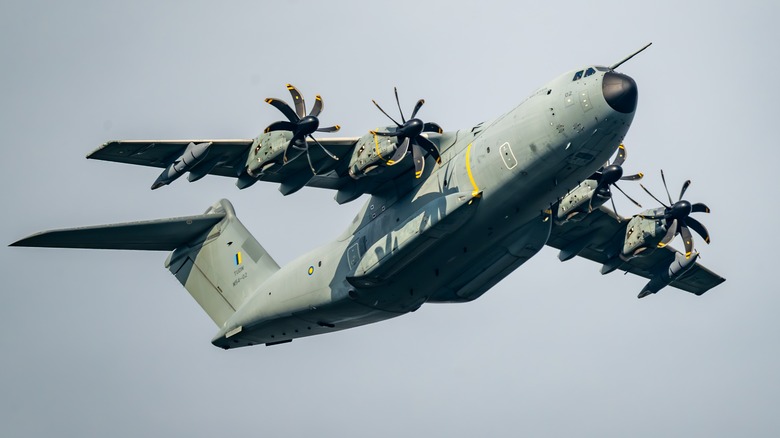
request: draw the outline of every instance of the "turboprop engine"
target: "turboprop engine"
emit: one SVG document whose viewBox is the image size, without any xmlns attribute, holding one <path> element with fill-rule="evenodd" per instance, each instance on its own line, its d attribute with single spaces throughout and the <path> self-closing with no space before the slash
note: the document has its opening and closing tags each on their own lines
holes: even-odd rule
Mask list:
<svg viewBox="0 0 780 438">
<path fill-rule="evenodd" d="M 605 203 L 608 198 L 599 197 L 594 199 L 597 182 L 589 179 L 584 181 L 565 195 L 559 202 L 555 214 L 555 222 L 560 225 L 568 221 L 578 221 L 583 219 L 590 212 L 591 208 L 597 208 Z"/>
<path fill-rule="evenodd" d="M 292 136 L 288 131 L 273 131 L 262 134 L 255 139 L 253 146 L 248 156 L 246 165 L 247 173 L 255 178 L 274 167 L 283 165 L 283 156 Z"/>
<path fill-rule="evenodd" d="M 390 159 L 398 147 L 397 137 L 381 137 L 377 135 L 372 132 L 362 136 L 358 141 L 354 148 L 349 164 L 349 174 L 352 178 L 359 179 L 365 176 L 380 173 L 386 166 L 394 164 Z"/>
<path fill-rule="evenodd" d="M 654 209 L 645 211 L 639 215 L 634 216 L 629 222 L 626 228 L 626 233 L 621 253 L 621 258 L 625 260 L 642 255 L 647 255 L 657 248 L 663 237 L 667 234 L 668 228 L 663 220 L 646 218 L 646 216 L 652 216 L 663 213 L 663 209 Z"/>
<path fill-rule="evenodd" d="M 578 221 L 584 218 L 586 214 L 601 206 L 609 199 L 612 203 L 613 210 L 617 213 L 612 196 L 611 187 L 615 187 L 628 199 L 640 208 L 643 208 L 639 203 L 625 193 L 616 183 L 621 180 L 630 181 L 636 181 L 643 177 L 642 173 L 627 176 L 623 176 L 623 170 L 622 165 L 628 156 L 625 148 L 622 143 L 618 148 L 617 156 L 612 163 L 607 163 L 591 176 L 565 195 L 558 203 L 555 219 L 559 225 L 571 220 Z"/>
</svg>

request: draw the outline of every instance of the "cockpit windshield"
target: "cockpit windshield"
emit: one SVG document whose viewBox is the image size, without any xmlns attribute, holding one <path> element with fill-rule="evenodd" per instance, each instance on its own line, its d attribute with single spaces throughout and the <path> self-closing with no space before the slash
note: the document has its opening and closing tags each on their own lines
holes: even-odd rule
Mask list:
<svg viewBox="0 0 780 438">
<path fill-rule="evenodd" d="M 609 69 L 605 67 L 599 67 L 595 66 L 593 67 L 589 67 L 583 70 L 577 71 L 571 81 L 576 81 L 582 79 L 583 77 L 587 77 L 592 75 L 596 73 L 596 71 L 609 71 Z"/>
</svg>

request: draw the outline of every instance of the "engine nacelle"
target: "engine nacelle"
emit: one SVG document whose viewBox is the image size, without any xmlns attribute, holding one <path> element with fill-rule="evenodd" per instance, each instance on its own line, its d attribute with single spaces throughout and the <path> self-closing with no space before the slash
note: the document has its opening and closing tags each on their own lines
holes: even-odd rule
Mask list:
<svg viewBox="0 0 780 438">
<path fill-rule="evenodd" d="M 625 238 L 621 254 L 621 259 L 626 260 L 638 256 L 649 254 L 655 250 L 658 244 L 667 233 L 666 221 L 662 219 L 648 219 L 641 216 L 646 215 L 662 215 L 664 211 L 663 207 L 658 209 L 648 210 L 632 218 L 627 225 Z"/>
<path fill-rule="evenodd" d="M 198 144 L 190 143 L 180 157 L 166 167 L 151 186 L 152 190 L 169 184 L 194 167 L 205 158 L 212 143 L 208 142 Z"/>
<path fill-rule="evenodd" d="M 255 139 L 247 158 L 246 168 L 248 174 L 255 178 L 277 166 L 282 167 L 284 152 L 292 137 L 292 133 L 287 131 L 275 131 L 262 134 Z"/>
<path fill-rule="evenodd" d="M 560 225 L 569 221 L 577 221 L 581 220 L 590 212 L 590 208 L 595 209 L 602 205 L 611 198 L 609 192 L 601 194 L 596 194 L 597 182 L 589 179 L 584 181 L 576 187 L 570 191 L 559 201 L 555 217 L 556 223 Z"/>
<path fill-rule="evenodd" d="M 349 164 L 349 175 L 354 179 L 359 179 L 365 176 L 376 174 L 384 170 L 397 147 L 397 137 L 390 137 L 380 136 L 370 133 L 361 137 L 355 145 Z"/>
</svg>

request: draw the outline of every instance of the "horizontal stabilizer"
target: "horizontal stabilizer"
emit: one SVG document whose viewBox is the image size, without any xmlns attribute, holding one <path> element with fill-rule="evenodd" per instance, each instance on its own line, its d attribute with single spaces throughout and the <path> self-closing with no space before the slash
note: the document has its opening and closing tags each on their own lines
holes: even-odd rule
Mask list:
<svg viewBox="0 0 780 438">
<path fill-rule="evenodd" d="M 225 213 L 203 215 L 146 221 L 75 228 L 47 231 L 38 233 L 13 243 L 9 246 L 67 248 L 108 249 L 162 251 L 171 251 L 186 244 L 203 233 L 207 232 L 225 217 Z"/>
</svg>

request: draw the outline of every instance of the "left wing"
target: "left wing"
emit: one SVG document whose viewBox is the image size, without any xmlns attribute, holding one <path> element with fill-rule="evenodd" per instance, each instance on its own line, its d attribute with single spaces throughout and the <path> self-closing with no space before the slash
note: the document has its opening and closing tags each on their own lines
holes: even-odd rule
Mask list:
<svg viewBox="0 0 780 438">
<path fill-rule="evenodd" d="M 633 258 L 625 262 L 616 257 L 620 253 L 629 219 L 620 217 L 604 206 L 590 213 L 579 222 L 569 222 L 553 227 L 547 244 L 561 250 L 559 258 L 566 260 L 577 255 L 603 264 L 602 273 L 608 273 L 616 268 L 652 280 L 640 294 L 640 298 L 648 293 L 654 293 L 663 286 L 668 285 L 699 295 L 722 283 L 725 279 L 701 265 L 697 262 L 683 273 L 667 282 L 666 273 L 682 254 L 669 246 L 657 249 L 649 255 Z"/>
<path fill-rule="evenodd" d="M 354 185 L 346 170 L 346 162 L 358 138 L 329 138 L 317 140 L 339 159 L 338 163 L 341 167 L 313 176 L 310 166 L 304 155 L 290 161 L 275 172 L 263 174 L 257 179 L 249 178 L 245 171 L 248 154 L 255 143 L 255 139 L 197 139 L 175 140 L 125 140 L 109 141 L 88 155 L 86 158 L 160 168 L 165 168 L 181 158 L 190 144 L 210 143 L 206 157 L 192 168 L 185 171 L 190 173 L 190 181 L 194 181 L 208 174 L 237 178 L 248 178 L 237 185 L 241 188 L 247 187 L 257 180 L 280 183 L 280 191 L 285 195 L 291 193 L 304 186 L 308 186 L 338 190 L 345 187 Z M 313 166 L 317 167 L 333 159 L 320 152 L 320 147 L 311 147 Z"/>
<path fill-rule="evenodd" d="M 253 139 L 231 139 L 219 140 L 196 139 L 192 140 L 129 140 L 109 141 L 88 155 L 87 158 L 108 161 L 162 168 L 166 167 L 182 155 L 188 144 L 193 143 L 212 143 L 207 160 L 215 159 L 218 161 L 213 169 L 208 173 L 217 175 L 237 177 L 243 168 L 247 152 L 253 142 Z"/>
</svg>

